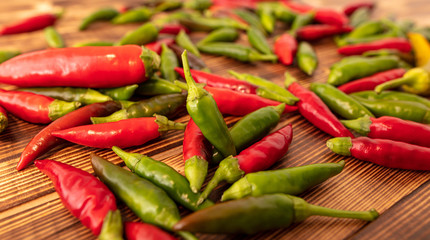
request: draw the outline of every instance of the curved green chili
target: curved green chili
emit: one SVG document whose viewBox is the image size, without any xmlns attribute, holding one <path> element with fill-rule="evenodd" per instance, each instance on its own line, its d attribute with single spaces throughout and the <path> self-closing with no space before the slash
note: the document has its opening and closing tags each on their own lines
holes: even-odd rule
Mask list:
<svg viewBox="0 0 430 240">
<path fill-rule="evenodd" d="M 124 87 L 110 88 L 98 89 L 100 92 L 110 97 L 115 100 L 129 100 L 133 95 L 138 86 L 137 84 L 132 84 L 134 85 L 122 86 Z"/>
<path fill-rule="evenodd" d="M 252 12 L 246 10 L 240 9 L 235 9 L 234 12 L 236 14 L 243 20 L 249 24 L 249 25 L 254 27 L 258 29 L 266 35 L 267 33 L 265 29 L 261 23 L 258 16 Z"/>
<path fill-rule="evenodd" d="M 160 78 L 155 76 L 152 77 L 152 78 L 139 85 L 139 86 L 136 91 L 137 94 L 145 96 L 153 96 L 165 94 L 177 93 L 181 93 L 182 89 L 175 84 L 169 81 Z"/>
<path fill-rule="evenodd" d="M 269 55 L 261 54 L 256 51 L 252 48 L 242 45 L 234 43 L 224 42 L 218 42 L 214 43 L 209 43 L 202 45 L 197 46 L 201 52 L 217 55 L 225 56 L 241 61 L 245 62 L 262 61 L 273 61 L 277 60 L 277 56 L 272 54 Z"/>
<path fill-rule="evenodd" d="M 126 34 L 118 43 L 118 45 L 123 45 L 132 44 L 141 45 L 155 41 L 157 39 L 159 30 L 158 29 L 153 23 L 149 22 L 149 23 L 144 24 L 137 29 Z"/>
<path fill-rule="evenodd" d="M 93 89 L 87 88 L 83 88 L 61 87 L 48 87 L 44 88 L 21 88 L 18 90 L 23 91 L 30 92 L 51 97 L 53 98 L 71 102 L 75 101 L 87 105 L 94 103 L 107 101 L 112 100 L 112 98 L 97 91 Z"/>
<path fill-rule="evenodd" d="M 296 56 L 297 58 L 297 62 L 300 69 L 308 75 L 312 75 L 316 68 L 318 64 L 318 59 L 316 54 L 314 50 L 310 44 L 306 42 L 301 42 L 298 47 Z"/>
<path fill-rule="evenodd" d="M 117 16 L 119 13 L 116 9 L 110 8 L 103 8 L 91 14 L 83 20 L 79 28 L 80 31 L 87 29 L 89 25 L 97 21 L 108 21 Z"/>
<path fill-rule="evenodd" d="M 178 1 L 171 0 L 167 1 L 164 1 L 155 7 L 155 12 L 162 12 L 167 11 L 174 10 L 178 8 L 182 7 L 183 4 L 182 1 Z"/>
<path fill-rule="evenodd" d="M 121 24 L 137 22 L 144 22 L 150 19 L 153 14 L 153 10 L 150 9 L 145 7 L 140 7 L 138 8 L 129 10 L 125 12 L 118 15 L 110 21 L 114 24 Z"/>
<path fill-rule="evenodd" d="M 189 29 L 193 31 L 211 31 L 218 28 L 228 27 L 240 29 L 247 29 L 247 26 L 237 21 L 230 18 L 225 17 L 223 18 L 213 18 L 205 17 L 195 14 L 191 14 L 186 17 L 179 18 L 179 22 L 183 25 Z"/>
<path fill-rule="evenodd" d="M 374 91 L 363 91 L 359 92 L 351 93 L 350 96 L 364 98 L 370 100 L 389 100 L 404 101 L 417 102 L 426 105 L 429 109 L 430 107 L 430 100 L 426 98 L 413 94 L 409 93 L 394 91 L 383 91 L 379 94 Z"/>
<path fill-rule="evenodd" d="M 65 47 L 65 43 L 62 37 L 54 27 L 50 26 L 51 27 L 46 27 L 44 30 L 44 35 L 49 47 L 54 48 L 63 48 Z"/>
<path fill-rule="evenodd" d="M 174 51 L 169 48 L 164 42 L 162 45 L 162 51 L 160 55 L 161 60 L 160 67 L 160 71 L 163 78 L 167 80 L 172 82 L 178 78 L 177 74 L 175 70 L 174 71 L 175 67 L 179 67 L 179 62 Z"/>
<path fill-rule="evenodd" d="M 251 46 L 258 50 L 259 51 L 264 54 L 269 55 L 273 54 L 272 48 L 271 47 L 267 41 L 264 35 L 261 31 L 256 28 L 251 26 L 251 27 L 248 28 L 247 33 L 248 40 Z"/>
<path fill-rule="evenodd" d="M 176 35 L 175 41 L 178 45 L 187 50 L 195 55 L 199 57 L 200 55 L 200 53 L 196 46 L 193 43 L 189 37 L 183 29 L 182 29 L 177 36 Z"/>
<path fill-rule="evenodd" d="M 232 42 L 236 41 L 239 36 L 239 32 L 234 28 L 230 28 L 227 27 L 223 28 L 219 28 L 214 30 L 207 35 L 207 36 L 197 43 L 197 46 L 204 45 L 208 43 L 215 42 Z"/>
<path fill-rule="evenodd" d="M 355 29 L 359 27 L 360 25 L 365 23 L 365 22 L 369 21 L 371 13 L 371 10 L 367 8 L 360 8 L 353 12 L 349 18 L 349 25 L 355 28 Z"/>
<path fill-rule="evenodd" d="M 271 33 L 274 31 L 276 20 L 273 7 L 272 8 L 271 3 L 265 2 L 259 2 L 261 3 L 257 3 L 257 13 L 259 17 L 259 20 L 261 24 L 264 28 L 266 32 Z"/>
</svg>

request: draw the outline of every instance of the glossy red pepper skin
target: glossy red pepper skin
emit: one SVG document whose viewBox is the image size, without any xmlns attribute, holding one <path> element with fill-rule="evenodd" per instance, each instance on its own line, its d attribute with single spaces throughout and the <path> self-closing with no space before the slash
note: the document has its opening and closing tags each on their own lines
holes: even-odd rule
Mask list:
<svg viewBox="0 0 430 240">
<path fill-rule="evenodd" d="M 187 34 L 190 33 L 190 30 L 184 26 L 180 24 L 166 24 L 162 26 L 162 27 L 159 31 L 160 34 L 168 34 L 177 35 L 182 30 L 184 30 Z"/>
<path fill-rule="evenodd" d="M 348 130 L 330 110 L 320 98 L 316 94 L 309 90 L 305 88 L 296 82 L 289 85 L 288 90 L 301 100 L 297 104 L 300 114 L 319 129 L 327 133 L 332 136 L 337 137 L 349 137 L 354 138 L 353 134 Z"/>
<path fill-rule="evenodd" d="M 59 195 L 62 202 L 69 211 L 76 217 L 97 236 L 101 230 L 105 216 L 109 211 L 113 211 L 117 210 L 115 197 L 103 183 L 94 176 L 87 172 L 63 163 L 51 160 L 35 160 L 35 165 L 38 169 L 49 177 L 52 181 L 56 190 Z"/>
<path fill-rule="evenodd" d="M 354 12 L 360 8 L 365 8 L 372 9 L 375 7 L 375 3 L 373 2 L 365 2 L 361 1 L 359 2 L 348 4 L 348 5 L 344 7 L 343 11 L 345 15 L 349 16 L 353 14 Z"/>
<path fill-rule="evenodd" d="M 314 20 L 323 24 L 334 25 L 339 26 L 343 26 L 348 24 L 348 18 L 343 12 L 339 12 L 335 10 L 326 8 L 315 8 L 311 6 L 304 4 L 293 2 L 287 1 L 283 1 L 283 4 L 292 10 L 293 10 L 300 13 L 306 13 L 310 11 L 315 11 L 315 13 Z"/>
<path fill-rule="evenodd" d="M 351 32 L 353 28 L 349 26 L 340 26 L 324 24 L 319 24 L 317 25 L 308 25 L 301 28 L 297 31 L 297 36 L 299 39 L 308 41 L 321 39 L 322 38 L 335 35 L 338 34 Z"/>
<path fill-rule="evenodd" d="M 224 0 L 212 0 L 213 7 L 214 6 L 219 6 L 233 8 L 241 8 L 239 7 L 254 9 L 256 8 L 256 5 L 258 1 L 254 0 L 244 0 L 240 1 Z"/>
<path fill-rule="evenodd" d="M 383 39 L 370 42 L 354 44 L 341 47 L 337 50 L 339 54 L 348 55 L 360 55 L 368 51 L 372 51 L 376 50 L 385 49 L 397 50 L 401 52 L 407 53 L 411 51 L 412 47 L 408 40 L 403 38 L 387 38 Z"/>
<path fill-rule="evenodd" d="M 338 87 L 338 89 L 348 94 L 350 93 L 368 90 L 372 90 L 378 85 L 388 81 L 402 77 L 406 72 L 406 70 L 402 68 L 396 68 L 398 69 L 393 69 L 371 75 L 371 76 L 360 79 L 355 80 L 344 84 Z"/>
<path fill-rule="evenodd" d="M 125 234 L 128 240 L 177 240 L 177 239 L 161 229 L 153 225 L 145 223 L 135 222 L 125 222 Z"/>
<path fill-rule="evenodd" d="M 58 17 L 54 14 L 47 13 L 43 14 L 42 14 L 28 18 L 12 24 L 3 26 L 0 29 L 0 36 L 5 35 L 21 33 L 29 32 L 38 30 L 43 29 L 46 27 L 51 26 L 55 23 Z"/>
<path fill-rule="evenodd" d="M 285 33 L 281 35 L 275 40 L 274 47 L 274 53 L 278 56 L 278 60 L 283 64 L 286 65 L 290 65 L 293 63 L 294 59 L 297 49 L 297 42 L 295 38 L 289 34 Z"/>
<path fill-rule="evenodd" d="M 165 38 L 167 39 L 163 39 L 152 42 L 144 45 L 147 48 L 157 53 L 157 54 L 161 54 L 162 46 L 163 42 L 164 43 L 169 46 L 175 42 L 175 40 L 171 38 Z"/>
<path fill-rule="evenodd" d="M 29 143 L 25 148 L 22 153 L 16 168 L 18 170 L 24 169 L 28 164 L 41 155 L 45 153 L 55 146 L 61 143 L 61 139 L 54 137 L 51 133 L 54 131 L 65 129 L 77 126 L 91 123 L 90 117 L 100 117 L 109 115 L 121 109 L 121 105 L 116 102 L 110 101 L 108 102 L 91 104 L 69 113 L 53 122 L 39 132 Z"/>
<path fill-rule="evenodd" d="M 305 13 L 310 11 L 314 9 L 315 8 L 306 4 L 295 2 L 294 2 L 287 0 L 283 0 L 282 3 L 289 8 L 294 11 L 301 13 Z"/>
<path fill-rule="evenodd" d="M 233 78 L 227 78 L 217 75 L 201 71 L 190 69 L 192 76 L 196 83 L 203 83 L 210 87 L 219 88 L 224 88 L 232 90 L 249 94 L 255 94 L 258 87 L 245 81 L 240 80 Z M 175 68 L 175 71 L 183 78 L 185 78 L 184 71 L 182 68 Z"/>
<path fill-rule="evenodd" d="M 191 118 L 190 119 L 184 132 L 183 147 L 183 158 L 184 162 L 192 157 L 197 156 L 204 160 L 208 160 L 212 157 L 211 154 L 211 150 L 212 146 L 209 142 L 203 135 L 201 131 Z"/>
<path fill-rule="evenodd" d="M 43 50 L 20 55 L 0 65 L 0 82 L 21 87 L 49 87 L 60 86 L 77 87 L 100 88 L 111 88 L 140 83 L 146 80 L 145 73 L 145 67 L 140 57 L 142 51 L 141 47 L 134 45 L 128 45 L 124 46 L 89 47 L 71 48 L 64 48 Z"/>
</svg>

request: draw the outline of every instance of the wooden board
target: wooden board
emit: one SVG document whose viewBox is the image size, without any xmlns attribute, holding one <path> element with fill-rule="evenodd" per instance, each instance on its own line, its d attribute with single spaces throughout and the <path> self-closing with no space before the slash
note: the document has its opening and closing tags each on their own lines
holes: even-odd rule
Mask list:
<svg viewBox="0 0 430 240">
<path fill-rule="evenodd" d="M 337 162 L 343 159 L 347 162 L 343 173 L 300 195 L 310 203 L 328 207 L 350 210 L 367 210 L 374 207 L 382 214 L 377 221 L 371 223 L 355 220 L 312 217 L 302 223 L 283 229 L 265 232 L 250 236 L 236 235 L 197 235 L 202 239 L 382 239 L 427 239 L 429 235 L 429 183 L 430 175 L 426 172 L 389 169 L 332 153 L 324 144 L 331 137 L 318 130 L 297 113 L 283 115 L 280 127 L 292 122 L 294 133 L 294 138 L 288 153 L 284 158 L 273 166 L 274 169 L 323 162 Z M 10 115 L 10 125 L 0 136 L 0 239 L 92 239 L 96 237 L 64 208 L 49 179 L 32 165 L 19 172 L 14 169 L 23 149 L 34 135 L 45 126 L 30 124 Z M 320 63 L 314 77 L 308 78 L 295 67 L 286 67 L 279 64 L 264 63 L 244 64 L 227 58 L 204 55 L 203 59 L 213 72 L 227 76 L 227 70 L 256 74 L 282 85 L 284 71 L 288 71 L 298 78 L 305 87 L 312 81 L 324 82 L 327 78 L 329 66 L 340 59 L 332 40 L 325 39 L 314 43 Z M 77 27 L 82 19 L 91 12 L 103 6 L 120 6 L 119 2 L 106 0 L 82 1 L 67 1 L 55 0 L 52 5 L 64 7 L 66 11 L 63 17 L 57 24 L 57 28 L 64 37 L 68 45 L 83 41 L 93 41 L 97 40 L 116 41 L 128 31 L 136 28 L 139 24 L 116 26 L 105 23 L 94 24 L 87 31 L 78 32 Z M 173 132 L 139 147 L 128 148 L 127 151 L 142 153 L 168 164 L 183 174 L 182 151 L 183 133 Z M 57 147 L 42 157 L 64 162 L 92 173 L 88 153 L 94 152 L 116 164 L 123 166 L 122 162 L 112 151 L 92 148 L 67 143 Z M 422 0 L 404 1 L 385 1 L 379 1 L 375 16 L 386 16 L 393 14 L 401 18 L 414 20 L 423 26 L 430 24 L 429 12 L 430 2 Z M 0 49 L 16 48 L 26 52 L 47 48 L 42 31 L 31 33 L 0 37 Z M 36 5 L 33 1 L 0 1 L 0 25 L 35 13 Z M 125 221 L 137 221 L 137 217 L 120 202 L 120 208 Z M 335 0 L 323 0 L 310 2 L 317 6 L 340 8 Z M 210 196 L 217 201 L 227 185 L 222 185 Z M 240 118 L 228 116 L 226 120 L 230 126 Z M 183 123 L 188 122 L 189 116 L 182 116 L 176 120 Z M 123 2 L 127 5 L 137 6 L 140 0 Z M 199 40 L 203 35 L 198 33 L 192 35 L 193 40 Z M 246 37 L 242 34 L 240 42 L 246 43 Z M 209 178 L 213 175 L 215 168 L 210 168 Z M 182 214 L 188 214 L 185 210 L 181 209 Z"/>
</svg>

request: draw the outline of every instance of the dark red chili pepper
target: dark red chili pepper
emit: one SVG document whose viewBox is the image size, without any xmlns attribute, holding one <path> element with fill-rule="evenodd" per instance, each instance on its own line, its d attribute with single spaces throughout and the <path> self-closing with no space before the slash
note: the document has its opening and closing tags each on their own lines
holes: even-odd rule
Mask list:
<svg viewBox="0 0 430 240">
<path fill-rule="evenodd" d="M 71 48 L 49 49 L 20 55 L 5 62 L 0 65 L 0 82 L 21 87 L 46 87 L 61 86 L 78 87 L 101 88 L 111 88 L 134 84 L 142 82 L 152 75 L 153 70 L 157 68 L 159 63 L 158 55 L 148 49 L 133 45 L 125 46 L 87 47 Z"/>
<path fill-rule="evenodd" d="M 366 8 L 371 10 L 375 7 L 375 3 L 373 2 L 365 2 L 361 1 L 359 2 L 348 4 L 348 5 L 344 7 L 343 11 L 345 15 L 349 16 L 353 14 L 354 12 L 360 8 Z"/>
<path fill-rule="evenodd" d="M 352 156 L 358 159 L 371 162 L 385 167 L 394 168 L 414 170 L 430 170 L 430 148 L 410 144 L 406 143 L 384 139 L 373 139 L 365 137 L 358 137 L 353 139 L 345 137 L 334 138 L 327 141 L 327 145 L 333 152 L 347 156 Z"/>
<path fill-rule="evenodd" d="M 52 181 L 56 190 L 59 195 L 62 202 L 69 211 L 82 222 L 82 224 L 91 229 L 94 235 L 99 235 L 106 215 L 109 211 L 113 211 L 117 210 L 115 197 L 111 191 L 99 180 L 94 176 L 87 172 L 63 163 L 51 160 L 35 160 L 35 165 L 38 169 L 49 177 Z"/>
<path fill-rule="evenodd" d="M 135 222 L 125 222 L 125 234 L 128 240 L 177 240 L 177 239 L 161 229 L 153 225 L 145 223 Z"/>
<path fill-rule="evenodd" d="M 302 13 L 306 13 L 310 11 L 315 11 L 315 13 L 314 20 L 323 24 L 334 25 L 339 26 L 343 26 L 348 24 L 348 20 L 347 16 L 343 13 L 332 9 L 324 8 L 315 8 L 311 6 L 304 4 L 294 2 L 284 1 L 283 2 L 284 6 L 285 5 L 289 8 L 297 12 Z"/>
<path fill-rule="evenodd" d="M 147 48 L 152 51 L 156 52 L 157 54 L 161 54 L 162 47 L 161 47 L 163 43 L 167 45 L 168 46 L 174 43 L 175 41 L 174 39 L 170 38 L 165 38 L 167 39 L 163 39 L 152 42 L 144 45 Z"/>
<path fill-rule="evenodd" d="M 332 36 L 338 34 L 351 32 L 353 28 L 349 26 L 340 26 L 324 24 L 319 24 L 317 25 L 309 25 L 301 27 L 297 32 L 297 37 L 300 39 L 309 41 L 310 40 L 317 40 L 323 38 L 323 37 Z"/>
<path fill-rule="evenodd" d="M 18 170 L 24 169 L 29 163 L 55 146 L 62 142 L 62 141 L 50 134 L 54 131 L 70 128 L 72 127 L 91 123 L 90 117 L 105 116 L 121 109 L 121 105 L 117 102 L 109 101 L 107 102 L 91 104 L 76 110 L 56 120 L 40 131 L 29 143 L 22 152 L 21 156 L 16 168 Z"/>
<path fill-rule="evenodd" d="M 406 72 L 406 70 L 402 68 L 396 68 L 398 69 L 393 69 L 377 73 L 368 77 L 363 78 L 346 83 L 338 87 L 338 89 L 348 94 L 350 93 L 368 90 L 372 90 L 378 85 L 388 81 L 402 77 Z"/>
<path fill-rule="evenodd" d="M 274 53 L 278 56 L 278 60 L 283 64 L 286 65 L 290 65 L 293 63 L 294 59 L 297 49 L 297 42 L 295 38 L 289 34 L 285 33 L 281 35 L 275 40 L 274 47 Z"/>
<path fill-rule="evenodd" d="M 51 26 L 54 24 L 61 14 L 43 13 L 45 14 L 41 14 L 25 19 L 24 19 L 18 22 L 3 26 L 0 29 L 0 36 L 5 35 L 21 33 L 29 32 L 38 30 L 43 29 L 46 27 Z"/>
<path fill-rule="evenodd" d="M 4 131 L 8 124 L 8 121 L 7 112 L 4 108 L 0 106 L 0 132 Z"/>
<path fill-rule="evenodd" d="M 376 40 L 371 42 L 361 43 L 354 44 L 345 46 L 338 48 L 338 53 L 345 55 L 360 55 L 367 51 L 371 51 L 383 49 L 391 49 L 396 50 L 407 53 L 411 51 L 412 47 L 408 40 L 404 38 L 384 38 L 386 39 Z"/>
<path fill-rule="evenodd" d="M 180 31 L 183 30 L 187 33 L 190 33 L 190 30 L 184 26 L 180 24 L 175 24 L 171 23 L 173 24 L 167 24 L 163 25 L 159 31 L 160 34 L 170 34 L 175 35 L 179 34 Z"/>
</svg>

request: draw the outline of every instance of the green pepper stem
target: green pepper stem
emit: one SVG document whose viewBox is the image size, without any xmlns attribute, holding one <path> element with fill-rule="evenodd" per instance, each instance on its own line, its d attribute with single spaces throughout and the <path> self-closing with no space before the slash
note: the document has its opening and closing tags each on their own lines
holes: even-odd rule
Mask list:
<svg viewBox="0 0 430 240">
<path fill-rule="evenodd" d="M 55 99 L 55 100 L 51 102 L 48 107 L 49 109 L 49 118 L 53 121 L 63 116 L 68 113 L 73 111 L 81 106 L 81 103 L 79 102 L 69 102 Z"/>
<path fill-rule="evenodd" d="M 135 167 L 138 163 L 139 162 L 142 155 L 137 153 L 129 153 L 116 146 L 113 146 L 112 149 L 125 163 L 128 168 L 134 173 Z"/>
<path fill-rule="evenodd" d="M 122 109 L 110 115 L 105 117 L 92 117 L 90 118 L 92 123 L 95 124 L 97 124 L 109 122 L 114 122 L 126 119 L 128 119 L 127 109 Z"/>
<path fill-rule="evenodd" d="M 176 233 L 184 239 L 187 240 L 198 240 L 198 238 L 194 235 L 192 233 L 183 231 L 180 231 Z"/>
<path fill-rule="evenodd" d="M 197 193 L 200 189 L 206 177 L 208 168 L 208 162 L 200 157 L 198 156 L 194 156 L 191 158 L 186 160 L 184 169 L 185 171 L 185 175 L 188 180 L 189 181 L 191 190 L 195 193 Z"/>
<path fill-rule="evenodd" d="M 399 87 L 405 84 L 409 84 L 417 80 L 417 76 L 411 76 L 409 77 L 404 77 L 396 79 L 377 85 L 374 90 L 379 94 L 380 93 L 385 90 L 392 89 L 398 87 Z"/>
<path fill-rule="evenodd" d="M 183 81 L 176 80 L 175 79 L 174 84 L 177 86 L 182 89 L 187 90 L 188 90 L 188 86 L 187 83 L 181 82 Z M 202 87 L 202 88 L 207 85 L 203 83 L 196 83 L 196 85 Z"/>
<path fill-rule="evenodd" d="M 277 61 L 278 57 L 276 55 L 270 54 L 260 54 L 256 52 L 250 52 L 249 55 L 249 61 L 253 62 L 254 61 Z"/>
<path fill-rule="evenodd" d="M 366 136 L 369 134 L 370 130 L 370 126 L 372 123 L 369 116 L 365 116 L 360 118 L 352 120 L 340 120 L 344 126 L 355 131 L 360 134 Z"/>
<path fill-rule="evenodd" d="M 338 137 L 337 138 L 333 138 L 328 140 L 326 143 L 327 147 L 332 151 L 338 154 L 346 156 L 351 156 L 350 148 L 352 147 L 351 137 Z"/>
<path fill-rule="evenodd" d="M 142 48 L 142 52 L 140 56 L 141 59 L 144 65 L 145 71 L 145 77 L 150 78 L 153 74 L 156 71 L 160 68 L 161 60 L 159 55 L 151 50 L 143 46 Z"/>
<path fill-rule="evenodd" d="M 208 94 L 203 88 L 198 86 L 192 77 L 190 70 L 189 63 L 188 64 L 187 50 L 184 50 L 184 51 L 181 56 L 182 57 L 182 61 L 184 73 L 188 88 L 188 99 L 197 99 L 202 97 Z"/>
<path fill-rule="evenodd" d="M 290 74 L 291 73 L 285 72 L 284 77 L 285 75 L 284 85 L 287 89 L 292 83 L 297 82 L 297 79 Z"/>
<path fill-rule="evenodd" d="M 158 131 L 161 132 L 167 131 L 170 130 L 185 130 L 186 126 L 186 124 L 172 121 L 167 119 L 167 117 L 161 115 L 155 114 L 154 115 L 156 118 L 155 122 L 159 125 L 159 127 Z"/>
<path fill-rule="evenodd" d="M 351 211 L 332 209 L 324 207 L 308 204 L 308 210 L 310 215 L 316 215 L 333 217 L 342 218 L 351 218 L 363 220 L 368 221 L 372 221 L 376 219 L 379 215 L 379 213 L 374 209 L 372 209 L 368 211 Z"/>
<path fill-rule="evenodd" d="M 123 227 L 121 215 L 119 209 L 116 209 L 118 210 L 112 211 L 112 210 L 108 212 L 104 219 L 101 231 L 98 237 L 99 240 L 122 240 L 123 231 Z"/>
</svg>

